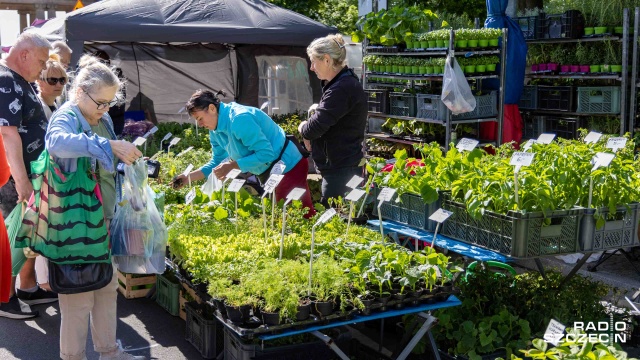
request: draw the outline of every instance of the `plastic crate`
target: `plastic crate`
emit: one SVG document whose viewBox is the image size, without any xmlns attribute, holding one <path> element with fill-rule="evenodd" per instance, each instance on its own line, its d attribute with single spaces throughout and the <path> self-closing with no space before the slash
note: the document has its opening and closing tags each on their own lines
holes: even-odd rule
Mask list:
<svg viewBox="0 0 640 360">
<path fill-rule="evenodd" d="M 577 139 L 578 137 L 579 120 L 576 118 L 564 118 L 546 116 L 544 120 L 544 133 L 554 133 L 558 137 L 566 139 Z"/>
<path fill-rule="evenodd" d="M 404 93 L 390 93 L 389 96 L 390 101 L 390 105 L 389 114 L 391 115 L 412 117 L 416 116 L 416 97 L 414 94 Z"/>
<path fill-rule="evenodd" d="M 489 94 L 477 96 L 474 96 L 476 100 L 476 106 L 474 110 L 470 112 L 457 115 L 452 115 L 452 120 L 474 119 L 481 118 L 493 117 L 497 116 L 498 112 L 497 103 L 497 91 L 491 91 Z"/>
<path fill-rule="evenodd" d="M 417 108 L 417 118 L 439 120 L 443 120 L 443 121 L 447 119 L 447 108 L 445 104 L 441 101 L 441 95 L 425 94 L 416 94 Z"/>
<path fill-rule="evenodd" d="M 225 328 L 224 331 L 224 360 L 265 360 L 270 359 L 277 360 L 322 360 L 335 358 L 335 353 L 323 341 L 319 340 L 292 345 L 273 347 L 263 347 L 259 344 L 256 344 L 244 341 L 231 331 Z M 336 342 L 339 344 L 344 341 L 339 337 Z M 269 345 L 268 341 L 265 345 Z"/>
<path fill-rule="evenodd" d="M 179 302 L 180 290 L 181 284 L 172 282 L 169 279 L 162 275 L 157 275 L 156 280 L 156 302 L 173 316 L 178 316 L 180 309 Z"/>
<path fill-rule="evenodd" d="M 626 247 L 639 245 L 638 235 L 638 225 L 640 221 L 640 203 L 633 203 L 626 206 L 619 206 L 613 218 L 609 218 L 610 211 L 608 207 L 598 209 L 598 213 L 604 216 L 605 222 L 604 226 L 600 228 L 596 228 L 596 221 L 593 215 L 596 209 L 585 209 L 585 214 L 582 218 L 580 230 L 580 250 L 585 251 L 599 251 L 611 249 L 617 249 Z"/>
<path fill-rule="evenodd" d="M 578 99 L 577 104 L 577 112 L 582 113 L 611 114 L 620 114 L 620 92 L 621 88 L 618 86 L 603 86 L 601 87 L 577 87 L 577 94 Z"/>
<path fill-rule="evenodd" d="M 369 117 L 368 120 L 368 125 L 367 132 L 370 133 L 380 133 L 385 132 L 382 127 L 382 126 L 386 121 L 386 119 L 377 117 Z"/>
<path fill-rule="evenodd" d="M 524 85 L 519 104 L 519 109 L 537 109 L 538 105 L 538 100 L 537 85 Z"/>
<path fill-rule="evenodd" d="M 584 34 L 584 18 L 580 11 L 574 10 L 570 10 L 560 14 L 540 14 L 537 29 L 538 39 L 570 38 L 581 38 Z"/>
<path fill-rule="evenodd" d="M 453 215 L 447 219 L 442 228 L 442 234 L 461 241 L 483 247 L 511 257 L 520 258 L 527 258 L 577 252 L 578 246 L 579 227 L 583 209 L 549 212 L 546 218 L 542 212 L 530 212 L 526 213 L 514 212 L 505 215 L 487 211 L 477 220 L 471 217 L 467 211 L 465 205 L 454 201 L 445 193 L 442 207 L 447 210 L 452 211 Z M 545 219 L 550 219 L 551 225 L 545 225 Z"/>
<path fill-rule="evenodd" d="M 439 354 L 441 359 L 446 360 L 468 360 L 468 358 L 462 355 L 451 355 L 449 354 L 445 351 L 438 349 Z M 480 355 L 479 355 L 481 360 L 493 360 L 497 358 L 506 358 L 506 351 L 502 350 L 490 354 Z"/>
<path fill-rule="evenodd" d="M 380 212 L 383 219 L 395 221 L 413 227 L 430 231 L 435 231 L 437 223 L 428 219 L 431 214 L 440 208 L 441 201 L 440 198 L 435 202 L 431 204 L 425 204 L 421 196 L 409 193 L 405 193 L 400 196 L 400 202 L 393 200 L 389 202 L 384 202 L 380 208 Z M 374 198 L 377 199 L 380 189 L 375 187 Z M 378 216 L 377 200 L 374 209 L 374 215 Z"/>
<path fill-rule="evenodd" d="M 564 111 L 571 112 L 575 110 L 574 97 L 574 86 L 545 86 L 539 85 L 537 88 L 537 105 L 538 109 L 543 110 Z"/>
<path fill-rule="evenodd" d="M 212 359 L 216 358 L 218 354 L 222 352 L 224 343 L 223 325 L 219 323 L 215 318 L 207 319 L 198 313 L 198 310 L 205 306 L 211 306 L 204 304 L 199 304 L 195 302 L 187 302 L 185 305 L 186 319 L 186 328 L 185 339 L 197 348 L 204 359 Z"/>
<path fill-rule="evenodd" d="M 523 139 L 537 139 L 544 131 L 544 117 L 538 116 L 527 116 L 522 118 L 524 123 L 523 130 Z"/>
<path fill-rule="evenodd" d="M 384 114 L 388 113 L 389 99 L 389 94 L 388 90 L 380 89 L 364 89 L 367 94 L 368 111 L 374 113 L 379 113 Z"/>
<path fill-rule="evenodd" d="M 538 16 L 529 16 L 525 17 L 519 17 L 513 18 L 518 24 L 526 40 L 532 40 L 537 38 L 537 30 L 538 26 L 539 18 Z"/>
</svg>

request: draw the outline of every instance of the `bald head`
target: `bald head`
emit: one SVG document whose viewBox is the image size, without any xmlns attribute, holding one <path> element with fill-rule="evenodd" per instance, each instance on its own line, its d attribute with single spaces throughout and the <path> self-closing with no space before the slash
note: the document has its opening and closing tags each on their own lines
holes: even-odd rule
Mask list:
<svg viewBox="0 0 640 360">
<path fill-rule="evenodd" d="M 60 58 L 60 62 L 66 70 L 70 64 L 72 51 L 68 45 L 63 41 L 58 40 L 51 44 L 52 48 L 52 53 L 57 54 Z"/>
<path fill-rule="evenodd" d="M 6 59 L 6 63 L 8 67 L 22 76 L 27 82 L 34 82 L 39 76 L 42 70 L 46 69 L 46 62 L 49 56 L 49 52 L 51 49 L 51 45 L 46 38 L 38 34 L 30 32 L 24 32 L 18 36 L 14 45 L 12 46 Z"/>
</svg>

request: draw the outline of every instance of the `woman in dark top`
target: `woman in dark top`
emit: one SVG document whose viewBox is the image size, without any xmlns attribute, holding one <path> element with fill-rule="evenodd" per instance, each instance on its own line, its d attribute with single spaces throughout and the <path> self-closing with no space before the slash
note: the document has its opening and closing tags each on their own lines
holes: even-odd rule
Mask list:
<svg viewBox="0 0 640 360">
<path fill-rule="evenodd" d="M 57 108 L 56 99 L 61 96 L 68 79 L 65 69 L 60 61 L 60 57 L 56 54 L 51 54 L 46 64 L 46 68 L 42 72 L 36 83 L 38 90 L 38 98 L 42 104 L 47 119 L 48 121 Z"/>
<path fill-rule="evenodd" d="M 305 139 L 311 141 L 312 155 L 316 168 L 323 178 L 321 202 L 327 207 L 329 198 L 343 197 L 348 190 L 346 183 L 355 175 L 362 175 L 363 145 L 365 127 L 367 119 L 367 100 L 366 95 L 356 75 L 345 65 L 346 55 L 345 43 L 341 35 L 336 34 L 313 40 L 306 50 L 311 62 L 311 69 L 323 83 L 323 95 L 314 114 L 307 120 L 300 124 L 298 130 Z"/>
</svg>

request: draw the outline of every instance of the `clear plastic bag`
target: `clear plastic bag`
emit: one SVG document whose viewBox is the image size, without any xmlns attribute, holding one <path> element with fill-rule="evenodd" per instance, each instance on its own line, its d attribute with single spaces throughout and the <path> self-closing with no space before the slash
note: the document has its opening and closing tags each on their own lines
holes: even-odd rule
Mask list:
<svg viewBox="0 0 640 360">
<path fill-rule="evenodd" d="M 147 183 L 147 166 L 145 161 L 138 161 L 131 165 L 125 167 L 124 187 L 123 201 L 118 205 L 116 213 L 111 225 L 111 249 L 113 258 L 120 271 L 139 274 L 163 273 L 165 269 L 164 261 L 168 236 L 166 228 L 154 200 L 156 196 Z"/>
<path fill-rule="evenodd" d="M 222 189 L 222 181 L 221 181 L 216 177 L 214 172 L 212 171 L 209 176 L 206 182 L 201 186 L 201 190 L 203 194 L 205 194 L 210 198 L 213 193 L 218 191 Z"/>
<path fill-rule="evenodd" d="M 446 58 L 441 99 L 445 105 L 449 108 L 454 115 L 470 112 L 474 110 L 476 106 L 476 100 L 472 93 L 467 80 L 458 63 L 451 54 Z"/>
</svg>

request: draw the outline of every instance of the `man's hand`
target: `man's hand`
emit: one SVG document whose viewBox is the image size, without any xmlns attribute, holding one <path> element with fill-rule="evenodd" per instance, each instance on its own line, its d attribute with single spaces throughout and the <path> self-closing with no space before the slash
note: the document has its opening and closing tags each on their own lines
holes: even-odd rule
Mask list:
<svg viewBox="0 0 640 360">
<path fill-rule="evenodd" d="M 302 130 L 303 126 L 307 124 L 307 123 L 306 119 L 305 121 L 303 121 L 299 124 L 298 129 L 299 133 L 302 133 Z"/>
<path fill-rule="evenodd" d="M 216 177 L 221 180 L 224 179 L 229 172 L 234 169 L 239 169 L 239 168 L 236 161 L 232 161 L 228 162 L 225 162 L 220 164 L 213 170 Z"/>
<path fill-rule="evenodd" d="M 28 202 L 34 190 L 31 182 L 29 181 L 15 181 L 15 187 L 17 192 L 18 198 L 18 199 L 17 203 L 26 202 Z"/>
</svg>

